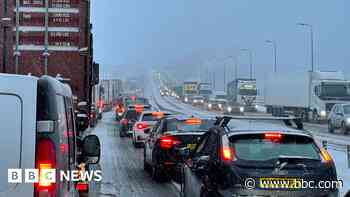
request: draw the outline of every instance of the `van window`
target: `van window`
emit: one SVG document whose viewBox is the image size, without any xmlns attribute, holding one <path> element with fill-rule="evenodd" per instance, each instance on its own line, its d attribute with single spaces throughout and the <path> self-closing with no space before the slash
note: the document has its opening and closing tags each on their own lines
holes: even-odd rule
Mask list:
<svg viewBox="0 0 350 197">
<path fill-rule="evenodd" d="M 75 133 L 73 117 L 74 117 L 72 113 L 73 111 L 72 103 L 70 99 L 69 98 L 65 98 L 66 112 L 68 129 L 67 129 L 69 149 L 69 163 L 70 165 L 74 165 L 75 163 Z"/>
<path fill-rule="evenodd" d="M 59 145 L 60 149 L 61 161 L 62 161 L 60 165 L 61 165 L 62 170 L 69 170 L 69 162 L 68 158 L 69 154 L 68 137 L 68 132 L 67 118 L 66 113 L 64 100 L 63 96 L 61 96 L 57 95 L 57 100 L 58 124 Z"/>
</svg>

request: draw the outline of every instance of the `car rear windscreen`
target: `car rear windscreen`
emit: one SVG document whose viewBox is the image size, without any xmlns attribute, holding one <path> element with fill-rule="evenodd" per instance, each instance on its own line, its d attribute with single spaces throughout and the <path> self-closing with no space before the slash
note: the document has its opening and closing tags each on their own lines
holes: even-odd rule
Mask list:
<svg viewBox="0 0 350 197">
<path fill-rule="evenodd" d="M 155 115 L 152 115 L 152 113 L 146 113 L 148 114 L 144 114 L 141 121 L 155 121 L 159 120 L 160 117 Z"/>
<path fill-rule="evenodd" d="M 167 121 L 166 131 L 176 131 L 187 132 L 204 131 L 208 131 L 214 125 L 215 121 L 213 120 L 201 120 L 201 124 L 188 124 L 187 125 L 186 120 L 182 120 L 172 119 Z"/>
<path fill-rule="evenodd" d="M 137 120 L 140 115 L 140 113 L 139 113 L 134 110 L 130 110 L 126 112 L 125 118 L 129 120 Z"/>
<path fill-rule="evenodd" d="M 291 135 L 277 135 L 279 136 L 260 134 L 255 134 L 251 135 L 247 135 L 233 136 L 230 139 L 231 145 L 233 148 L 236 156 L 238 160 L 253 161 L 265 161 L 275 159 L 282 157 L 300 157 L 318 160 L 320 159 L 319 152 L 317 147 L 313 140 L 308 137 L 303 136 Z"/>
</svg>

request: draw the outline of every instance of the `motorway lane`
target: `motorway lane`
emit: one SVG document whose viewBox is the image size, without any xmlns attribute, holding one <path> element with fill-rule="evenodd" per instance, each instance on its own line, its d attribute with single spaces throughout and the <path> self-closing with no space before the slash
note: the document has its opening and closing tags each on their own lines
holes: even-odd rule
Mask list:
<svg viewBox="0 0 350 197">
<path fill-rule="evenodd" d="M 143 170 L 143 149 L 136 149 L 133 147 L 129 138 L 120 138 L 117 131 L 115 130 L 117 122 L 113 120 L 113 113 L 103 113 L 103 118 L 92 132 L 92 133 L 97 135 L 100 139 L 102 148 L 100 165 L 103 173 L 103 180 L 100 186 L 96 190 L 93 196 L 110 197 L 174 197 L 178 196 L 178 192 L 175 188 L 173 184 L 170 183 L 162 184 L 155 182 L 151 179 L 150 175 Z"/>
</svg>

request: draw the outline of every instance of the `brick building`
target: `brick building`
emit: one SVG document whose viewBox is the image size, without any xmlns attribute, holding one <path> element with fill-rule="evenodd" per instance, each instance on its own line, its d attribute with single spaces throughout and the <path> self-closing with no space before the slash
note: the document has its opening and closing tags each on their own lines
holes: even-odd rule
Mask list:
<svg viewBox="0 0 350 197">
<path fill-rule="evenodd" d="M 73 92 L 79 99 L 89 101 L 91 100 L 91 82 L 93 78 L 92 49 L 92 39 L 90 19 L 90 0 L 0 0 L 0 72 L 26 74 L 30 73 L 33 75 L 39 76 L 46 73 L 52 76 L 60 74 L 65 78 L 70 78 Z"/>
</svg>

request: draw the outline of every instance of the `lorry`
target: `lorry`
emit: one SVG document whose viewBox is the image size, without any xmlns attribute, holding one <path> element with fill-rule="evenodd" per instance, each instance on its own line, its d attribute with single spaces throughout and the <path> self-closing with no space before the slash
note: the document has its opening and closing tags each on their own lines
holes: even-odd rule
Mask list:
<svg viewBox="0 0 350 197">
<path fill-rule="evenodd" d="M 199 95 L 204 97 L 207 102 L 209 98 L 213 93 L 212 90 L 212 87 L 210 83 L 199 83 L 198 88 L 198 93 Z"/>
<path fill-rule="evenodd" d="M 196 81 L 185 81 L 183 84 L 183 93 L 184 101 L 187 102 L 191 102 L 193 96 L 198 95 L 198 87 L 199 83 Z"/>
<path fill-rule="evenodd" d="M 268 75 L 265 81 L 264 99 L 266 108 L 268 113 L 272 113 L 273 116 L 284 116 L 290 114 L 303 118 L 305 120 L 321 121 L 326 120 L 329 113 L 334 105 L 340 103 L 350 103 L 350 81 L 345 78 L 343 72 L 339 71 L 316 71 L 310 72 L 299 72 L 279 73 L 275 73 Z"/>
<path fill-rule="evenodd" d="M 244 106 L 248 107 L 252 106 L 256 99 L 258 91 L 257 90 L 257 86 L 256 79 L 245 79 L 242 78 L 234 80 L 227 85 L 227 89 L 228 99 L 230 103 Z"/>
</svg>

